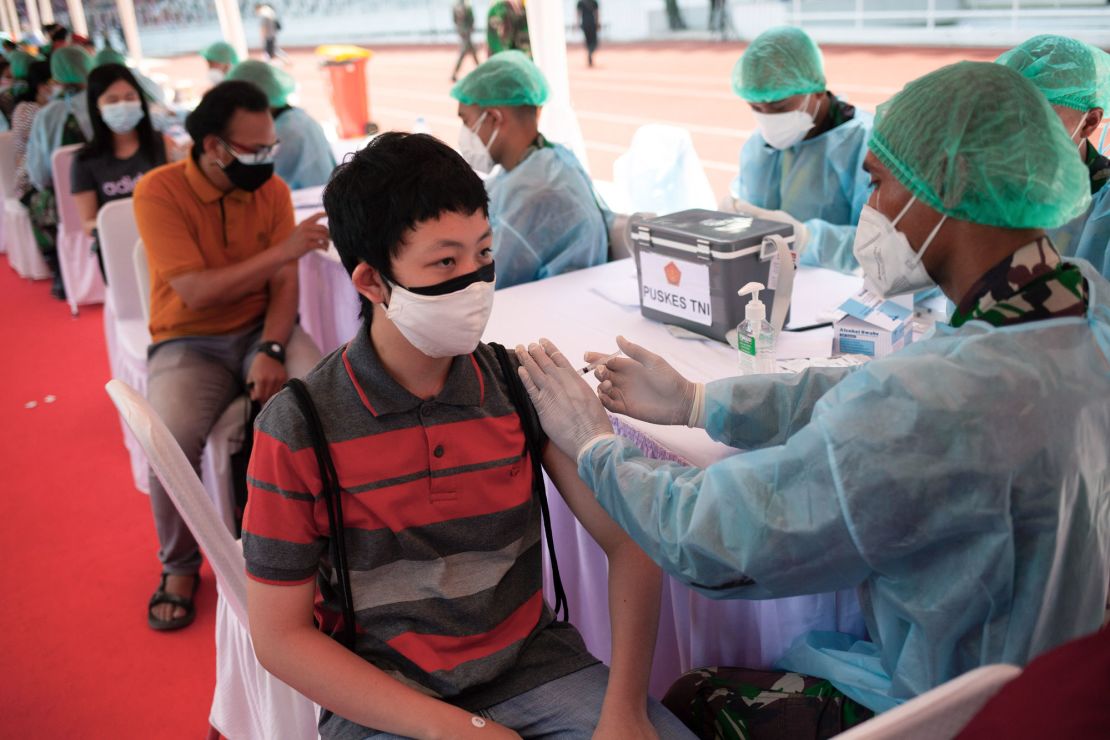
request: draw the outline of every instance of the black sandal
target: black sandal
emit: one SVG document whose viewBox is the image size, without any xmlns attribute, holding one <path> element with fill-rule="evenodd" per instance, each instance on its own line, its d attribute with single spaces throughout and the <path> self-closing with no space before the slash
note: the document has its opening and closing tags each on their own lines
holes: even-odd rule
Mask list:
<svg viewBox="0 0 1110 740">
<path fill-rule="evenodd" d="M 162 573 L 160 585 L 148 603 L 148 623 L 151 628 L 158 631 L 169 631 L 184 628 L 193 622 L 196 615 L 194 599 L 199 586 L 200 579 L 199 574 L 193 574 L 194 582 L 190 596 L 186 597 L 169 593 L 165 589 L 168 573 Z M 161 604 L 171 604 L 185 610 L 185 614 L 179 617 L 162 620 L 156 618 L 153 613 L 153 608 Z"/>
</svg>

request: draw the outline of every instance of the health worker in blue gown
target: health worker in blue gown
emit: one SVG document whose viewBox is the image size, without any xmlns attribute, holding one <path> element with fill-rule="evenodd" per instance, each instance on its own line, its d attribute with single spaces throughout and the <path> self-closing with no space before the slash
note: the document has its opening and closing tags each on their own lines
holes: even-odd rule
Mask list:
<svg viewBox="0 0 1110 740">
<path fill-rule="evenodd" d="M 450 93 L 458 102 L 458 114 L 462 124 L 458 150 L 479 174 L 493 174 L 486 180 L 498 289 L 605 263 L 608 253 L 607 212 L 596 195 L 590 178 L 569 148 L 547 140 L 538 130 L 539 109 L 548 98 L 548 85 L 536 64 L 521 51 L 502 51 L 489 58 L 455 85 Z"/>
<path fill-rule="evenodd" d="M 873 117 L 828 91 L 820 49 L 804 31 L 795 27 L 776 27 L 759 35 L 737 62 L 732 75 L 732 90 L 750 105 L 758 126 L 741 150 L 738 175 L 722 205 L 726 209 L 795 225 L 794 250 L 800 254 L 800 263 L 849 272 L 859 267 L 852 253 L 855 226 L 868 194 L 868 178 L 862 168 Z"/>
<path fill-rule="evenodd" d="M 1050 237 L 1061 254 L 1087 259 L 1106 277 L 1110 277 L 1110 186 L 1110 159 L 1101 154 L 1091 138 L 1100 125 L 1110 102 L 1110 55 L 1100 49 L 1071 38 L 1048 34 L 1037 36 L 1003 54 L 997 61 L 1019 72 L 1043 92 L 1078 146 L 1079 155 L 1086 167 L 1086 179 L 1090 185 L 1091 205 L 1082 214 L 1061 228 L 1050 231 Z"/>
<path fill-rule="evenodd" d="M 599 368 L 597 395 L 550 342 L 517 349 L 533 401 L 550 440 L 578 460 L 580 474 L 612 517 L 668 572 L 713 598 L 775 598 L 857 587 L 870 642 L 831 632 L 804 634 L 776 664 L 792 676 L 777 687 L 827 681 L 829 694 L 880 713 L 980 665 L 998 663 L 1024 664 L 1041 652 L 1100 628 L 1110 571 L 1110 284 L 1086 262 L 1061 258 L 1044 232 L 1070 222 L 1090 204 L 1084 168 L 1068 132 L 1042 94 L 1018 73 L 999 64 L 961 62 L 917 79 L 879 109 L 866 162 L 873 189 L 859 221 L 853 249 L 864 273 L 884 296 L 917 291 L 936 283 L 957 307 L 950 324 L 938 325 L 933 336 L 855 369 L 810 369 L 796 374 L 743 376 L 700 385 L 687 381 L 656 355 L 622 338 L 626 355 Z M 652 422 L 696 426 L 742 452 L 702 469 L 647 458 L 631 442 L 615 435 L 605 409 Z M 685 699 L 667 704 L 699 732 L 708 732 L 721 691 L 743 692 L 696 674 L 671 690 Z M 790 703 L 738 701 L 727 711 L 760 712 Z"/>
</svg>

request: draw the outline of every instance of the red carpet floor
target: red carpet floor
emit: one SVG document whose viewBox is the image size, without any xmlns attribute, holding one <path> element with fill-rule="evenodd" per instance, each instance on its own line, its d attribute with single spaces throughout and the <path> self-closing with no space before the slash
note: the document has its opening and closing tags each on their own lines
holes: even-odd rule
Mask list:
<svg viewBox="0 0 1110 740">
<path fill-rule="evenodd" d="M 48 281 L 32 283 L 19 279 L 0 256 L 0 346 L 4 351 L 0 390 L 0 705 L 0 738 L 204 738 L 214 682 L 214 580 L 210 570 L 203 571 L 196 623 L 179 633 L 155 633 L 146 626 L 145 604 L 158 582 L 157 546 L 147 497 L 134 489 L 117 415 L 102 387 L 109 377 L 100 307 L 85 307 L 72 319 L 65 304 L 50 298 Z"/>
</svg>

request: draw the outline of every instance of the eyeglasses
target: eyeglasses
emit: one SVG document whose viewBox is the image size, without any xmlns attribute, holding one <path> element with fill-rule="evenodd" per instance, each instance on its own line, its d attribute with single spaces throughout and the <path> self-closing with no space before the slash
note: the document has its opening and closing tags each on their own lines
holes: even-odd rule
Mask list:
<svg viewBox="0 0 1110 740">
<path fill-rule="evenodd" d="M 267 145 L 262 145 L 252 149 L 244 146 L 218 139 L 227 152 L 244 164 L 250 165 L 255 164 L 271 164 L 275 159 L 280 147 L 280 141 Z"/>
</svg>

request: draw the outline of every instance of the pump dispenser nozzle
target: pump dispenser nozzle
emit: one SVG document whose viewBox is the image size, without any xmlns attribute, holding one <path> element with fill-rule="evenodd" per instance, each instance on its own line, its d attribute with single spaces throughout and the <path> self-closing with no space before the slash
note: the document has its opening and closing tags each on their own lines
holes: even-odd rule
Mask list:
<svg viewBox="0 0 1110 740">
<path fill-rule="evenodd" d="M 749 321 L 759 322 L 766 320 L 766 311 L 765 306 L 759 298 L 759 291 L 766 289 L 764 285 L 758 282 L 750 282 L 742 287 L 737 293 L 741 296 L 752 294 L 752 296 L 745 309 L 745 318 Z"/>
</svg>

